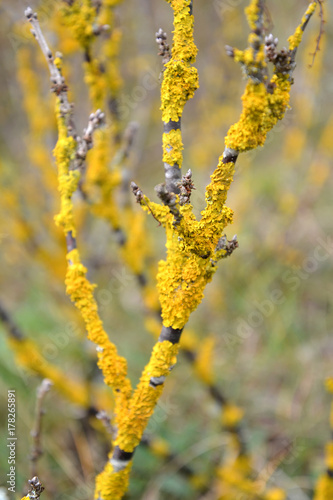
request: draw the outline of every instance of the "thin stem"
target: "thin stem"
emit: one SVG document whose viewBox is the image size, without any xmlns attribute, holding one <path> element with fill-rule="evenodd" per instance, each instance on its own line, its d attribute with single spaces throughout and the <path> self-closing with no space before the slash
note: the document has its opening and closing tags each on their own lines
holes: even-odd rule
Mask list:
<svg viewBox="0 0 333 500">
<path fill-rule="evenodd" d="M 30 457 L 31 463 L 31 477 L 37 476 L 37 462 L 43 453 L 41 442 L 42 426 L 42 418 L 44 413 L 43 406 L 44 399 L 53 384 L 49 379 L 44 379 L 40 385 L 37 389 L 37 394 L 35 414 L 35 423 L 31 433 L 33 440 L 33 444 L 31 453 Z"/>
</svg>

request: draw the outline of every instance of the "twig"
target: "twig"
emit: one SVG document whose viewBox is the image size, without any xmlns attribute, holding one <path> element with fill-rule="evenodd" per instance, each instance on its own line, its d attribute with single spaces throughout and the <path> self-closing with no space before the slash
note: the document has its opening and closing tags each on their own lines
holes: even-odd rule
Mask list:
<svg viewBox="0 0 333 500">
<path fill-rule="evenodd" d="M 83 170 L 86 157 L 88 150 L 93 146 L 93 132 L 104 123 L 105 114 L 98 110 L 90 115 L 87 128 L 83 132 L 83 136 L 81 139 L 76 133 L 76 128 L 71 116 L 73 107 L 68 100 L 68 88 L 57 64 L 48 45 L 40 27 L 37 15 L 29 6 L 25 11 L 25 15 L 33 27 L 32 32 L 36 39 L 44 55 L 48 65 L 52 84 L 51 90 L 56 93 L 59 100 L 61 116 L 67 116 L 67 132 L 73 136 L 77 143 L 77 146 L 73 163 L 73 169 L 78 169 Z M 70 251 L 77 247 L 75 237 L 70 230 L 66 235 L 67 250 Z M 57 59 L 62 57 L 60 53 L 56 53 Z M 78 185 L 82 188 L 82 183 Z M 85 195 L 81 189 L 83 196 Z"/>
<path fill-rule="evenodd" d="M 14 322 L 7 310 L 6 310 L 1 302 L 0 303 L 0 319 L 3 323 L 7 329 L 10 335 L 17 340 L 21 341 L 25 338 L 23 334 L 19 328 Z"/>
<path fill-rule="evenodd" d="M 179 203 L 180 205 L 184 205 L 190 202 L 191 193 L 195 188 L 192 179 L 192 172 L 190 168 L 185 175 L 183 175 L 181 180 L 179 184 L 180 192 L 179 199 Z"/>
<path fill-rule="evenodd" d="M 93 134 L 95 130 L 101 126 L 104 122 L 105 118 L 105 114 L 98 109 L 95 113 L 91 113 L 89 119 L 87 128 L 83 132 L 83 137 L 76 136 L 77 145 L 76 156 L 74 163 L 74 169 L 79 169 L 82 171 L 84 166 L 88 150 L 90 150 L 93 146 Z"/>
<path fill-rule="evenodd" d="M 239 247 L 239 244 L 237 239 L 237 235 L 234 235 L 232 239 L 228 241 L 226 235 L 223 235 L 219 240 L 216 249 L 216 251 L 224 250 L 227 252 L 226 253 L 224 257 L 230 256 L 233 252 L 233 251 Z"/>
<path fill-rule="evenodd" d="M 130 185 L 137 202 L 138 203 L 142 205 L 142 204 L 147 206 L 154 219 L 159 223 L 159 227 L 161 224 L 161 223 L 155 215 L 148 203 L 145 199 L 145 197 L 143 194 L 143 193 L 136 183 L 132 181 Z"/>
<path fill-rule="evenodd" d="M 173 192 L 169 192 L 165 183 L 155 185 L 155 190 L 159 198 L 160 198 L 164 205 L 168 206 L 170 211 L 174 215 L 174 220 L 173 225 L 179 225 L 182 218 L 182 216 L 179 210 L 176 196 Z"/>
<path fill-rule="evenodd" d="M 129 156 L 131 149 L 133 145 L 134 139 L 139 127 L 137 122 L 130 122 L 127 127 L 123 135 L 123 143 L 121 148 L 117 152 L 111 164 L 111 168 L 122 164 Z"/>
<path fill-rule="evenodd" d="M 29 6 L 25 11 L 25 15 L 30 23 L 31 23 L 33 28 L 31 31 L 39 44 L 47 62 L 49 68 L 52 85 L 51 90 L 56 93 L 60 100 L 60 110 L 63 116 L 70 115 L 72 111 L 72 107 L 69 102 L 67 94 L 68 88 L 65 82 L 65 80 L 55 63 L 54 58 L 42 32 L 39 24 L 37 15 Z M 72 130 L 75 131 L 73 123 L 71 123 Z M 55 57 L 62 57 L 58 52 Z M 74 137 L 77 134 L 73 133 Z"/>
<path fill-rule="evenodd" d="M 111 423 L 111 418 L 110 418 L 105 410 L 101 410 L 96 414 L 96 418 L 100 420 L 103 424 L 107 432 L 112 436 L 112 440 L 114 440 L 116 437 L 116 429 Z"/>
<path fill-rule="evenodd" d="M 309 64 L 309 68 L 312 68 L 314 63 L 315 58 L 317 53 L 320 49 L 320 42 L 322 37 L 324 33 L 324 29 L 323 27 L 325 23 L 324 17 L 323 6 L 323 0 L 317 0 L 319 7 L 320 22 L 320 26 L 319 33 L 316 39 L 316 45 L 315 49 L 313 53 L 309 54 L 312 55 L 312 61 L 310 65 Z"/>
<path fill-rule="evenodd" d="M 40 457 L 43 453 L 41 442 L 42 422 L 42 418 L 44 413 L 43 406 L 43 401 L 47 393 L 50 389 L 53 384 L 49 379 L 44 379 L 40 385 L 37 389 L 37 394 L 35 414 L 35 423 L 31 433 L 33 440 L 32 451 L 30 456 L 31 464 L 31 475 L 35 478 L 34 476 L 37 476 L 37 462 Z"/>
<path fill-rule="evenodd" d="M 159 51 L 158 55 L 163 57 L 162 61 L 164 66 L 168 63 L 171 58 L 171 53 L 170 48 L 167 42 L 167 34 L 160 28 L 156 34 L 156 42 L 158 43 L 159 47 Z"/>
<path fill-rule="evenodd" d="M 29 490 L 28 495 L 27 495 L 30 500 L 39 500 L 41 494 L 44 490 L 45 489 L 41 482 L 37 476 L 34 476 L 31 480 L 27 480 L 30 486 Z"/>
</svg>

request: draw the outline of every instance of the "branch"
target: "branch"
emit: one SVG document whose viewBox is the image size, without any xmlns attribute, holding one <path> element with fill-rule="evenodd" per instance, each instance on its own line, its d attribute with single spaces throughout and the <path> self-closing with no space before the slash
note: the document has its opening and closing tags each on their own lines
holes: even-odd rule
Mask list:
<svg viewBox="0 0 333 500">
<path fill-rule="evenodd" d="M 79 310 L 85 323 L 88 339 L 95 343 L 98 355 L 98 365 L 104 376 L 105 383 L 112 388 L 116 403 L 116 415 L 120 407 L 125 412 L 132 390 L 131 383 L 127 376 L 127 361 L 119 355 L 115 346 L 109 339 L 99 315 L 96 301 L 93 294 L 94 287 L 86 277 L 87 270 L 82 264 L 76 241 L 76 226 L 73 214 L 73 195 L 76 190 L 80 177 L 80 172 L 70 168 L 77 149 L 77 144 L 70 134 L 71 129 L 62 112 L 62 104 L 65 99 L 67 103 L 67 88 L 57 93 L 56 114 L 58 129 L 58 140 L 54 152 L 58 173 L 58 178 L 61 206 L 61 211 L 55 218 L 56 223 L 63 228 L 68 248 L 67 259 L 68 263 L 66 277 L 66 292 Z M 52 57 L 40 29 L 36 16 L 29 7 L 25 13 L 33 25 L 37 35 L 36 37 L 44 53 L 48 48 L 47 55 L 52 62 Z M 92 132 L 101 121 L 102 114 L 98 111 L 97 115 L 91 115 L 90 121 L 86 130 L 84 140 L 89 143 Z M 49 67 L 52 76 L 54 69 L 50 61 Z"/>
<path fill-rule="evenodd" d="M 18 341 L 22 341 L 24 339 L 24 335 L 14 321 L 8 312 L 4 307 L 2 303 L 0 301 L 0 319 L 3 323 L 7 329 L 9 333 L 13 338 L 14 339 Z"/>
<path fill-rule="evenodd" d="M 179 210 L 179 204 L 177 200 L 177 196 L 172 192 L 168 191 L 166 184 L 164 183 L 155 186 L 155 190 L 159 198 L 160 198 L 164 205 L 168 206 L 170 211 L 174 217 L 173 226 L 179 225 L 182 218 L 182 216 Z"/>
<path fill-rule="evenodd" d="M 163 158 L 165 174 L 165 183 L 167 191 L 179 194 L 179 181 L 181 181 L 182 152 L 181 117 L 185 104 L 193 95 L 198 86 L 198 80 L 197 69 L 190 65 L 195 61 L 197 50 L 193 40 L 193 26 L 192 5 L 185 0 L 171 3 L 174 13 L 174 32 L 172 54 L 171 58 L 165 65 L 164 75 L 161 90 L 161 100 L 162 118 L 164 130 L 163 139 Z M 168 54 L 166 46 L 166 36 L 161 29 L 156 35 L 164 56 Z"/>
<path fill-rule="evenodd" d="M 74 169 L 78 169 L 82 171 L 86 158 L 88 152 L 93 146 L 93 134 L 96 129 L 100 127 L 104 123 L 105 119 L 105 114 L 98 109 L 95 113 L 91 113 L 89 119 L 87 128 L 83 132 L 83 137 L 76 136 L 77 146 L 74 164 Z"/>
<path fill-rule="evenodd" d="M 32 479 L 28 480 L 29 486 L 29 491 L 27 496 L 23 497 L 23 499 L 21 500 L 39 500 L 41 495 L 45 488 L 44 487 L 41 482 L 37 476 L 34 476 Z"/>
<path fill-rule="evenodd" d="M 25 11 L 25 15 L 33 27 L 31 31 L 38 43 L 44 55 L 48 65 L 52 84 L 51 90 L 59 97 L 60 105 L 61 116 L 70 115 L 72 111 L 72 107 L 69 102 L 67 94 L 68 88 L 59 68 L 55 63 L 55 61 L 42 32 L 39 24 L 37 15 L 29 6 Z M 75 134 L 73 124 L 71 124 L 71 129 L 75 137 Z M 57 60 L 60 56 L 60 54 L 56 54 Z"/>
<path fill-rule="evenodd" d="M 33 443 L 32 450 L 30 457 L 32 464 L 31 469 L 31 473 L 32 477 L 37 476 L 37 462 L 40 457 L 43 453 L 41 443 L 42 421 L 42 417 L 44 413 L 43 406 L 43 402 L 45 397 L 47 393 L 50 389 L 53 384 L 49 379 L 44 379 L 40 385 L 37 389 L 37 394 L 35 414 L 35 424 L 31 432 L 31 435 L 33 439 Z"/>
<path fill-rule="evenodd" d="M 96 414 L 96 418 L 100 420 L 103 424 L 106 430 L 112 437 L 112 442 L 116 437 L 117 431 L 115 427 L 112 425 L 111 420 L 106 411 L 105 410 L 101 410 Z"/>
<path fill-rule="evenodd" d="M 316 39 L 316 46 L 314 52 L 309 55 L 313 55 L 311 64 L 308 66 L 311 68 L 313 67 L 314 61 L 317 53 L 320 49 L 320 42 L 322 37 L 324 33 L 324 24 L 325 24 L 323 8 L 323 0 L 317 0 L 319 5 L 320 13 L 319 11 L 320 19 L 320 26 L 319 33 Z"/>
<path fill-rule="evenodd" d="M 157 31 L 155 35 L 156 37 L 156 41 L 159 47 L 159 51 L 158 55 L 162 57 L 162 61 L 164 66 L 168 63 L 171 58 L 171 53 L 170 48 L 167 42 L 167 34 L 160 28 L 158 32 Z"/>
</svg>

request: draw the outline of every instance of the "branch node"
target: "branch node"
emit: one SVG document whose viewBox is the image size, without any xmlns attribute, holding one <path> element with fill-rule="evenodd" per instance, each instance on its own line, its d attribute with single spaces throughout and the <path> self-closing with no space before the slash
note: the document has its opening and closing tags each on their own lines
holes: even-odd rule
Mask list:
<svg viewBox="0 0 333 500">
<path fill-rule="evenodd" d="M 168 63 L 171 58 L 171 55 L 170 48 L 167 42 L 167 34 L 161 28 L 156 32 L 155 37 L 156 35 L 156 41 L 159 46 L 159 51 L 158 55 L 162 57 L 162 61 L 164 66 Z"/>
<path fill-rule="evenodd" d="M 174 218 L 173 226 L 179 225 L 180 221 L 181 221 L 182 217 L 181 213 L 179 211 L 177 197 L 175 194 L 168 191 L 165 183 L 161 183 L 154 187 L 158 197 L 160 198 L 164 205 L 168 206 L 171 213 L 173 214 Z"/>
<path fill-rule="evenodd" d="M 179 181 L 180 194 L 179 197 L 179 203 L 180 205 L 184 205 L 190 202 L 190 199 L 192 191 L 195 187 L 192 180 L 192 172 L 190 168 L 184 176 L 183 174 L 181 181 Z"/>
</svg>

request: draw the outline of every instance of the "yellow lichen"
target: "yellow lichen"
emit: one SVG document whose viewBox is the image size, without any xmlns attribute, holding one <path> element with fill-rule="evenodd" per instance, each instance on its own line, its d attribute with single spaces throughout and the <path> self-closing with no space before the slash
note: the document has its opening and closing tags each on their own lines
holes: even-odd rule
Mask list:
<svg viewBox="0 0 333 500">
<path fill-rule="evenodd" d="M 190 13 L 190 9 L 189 2 L 185 0 L 169 0 L 174 11 L 174 32 L 172 54 L 172 58 L 165 66 L 164 75 L 161 90 L 161 102 L 162 118 L 164 122 L 174 121 L 178 121 L 181 116 L 187 100 L 193 97 L 195 91 L 198 87 L 198 74 L 196 68 L 190 66 L 195 60 L 197 49 L 193 40 L 193 17 Z"/>
<path fill-rule="evenodd" d="M 67 293 L 78 308 L 85 323 L 89 340 L 99 346 L 98 357 L 98 366 L 103 372 L 105 383 L 111 387 L 114 391 L 117 405 L 126 408 L 128 400 L 131 394 L 131 385 L 127 377 L 127 364 L 125 358 L 118 355 L 115 345 L 109 341 L 108 336 L 103 327 L 102 321 L 99 317 L 97 304 L 93 296 L 93 291 L 95 287 L 86 278 L 87 269 L 81 263 L 79 254 L 77 248 L 67 254 L 68 266 L 65 283 Z"/>
<path fill-rule="evenodd" d="M 258 22 L 258 18 L 260 13 L 259 3 L 258 0 L 251 0 L 249 6 L 245 8 L 245 12 L 250 29 L 253 31 L 256 29 L 256 23 Z"/>
<path fill-rule="evenodd" d="M 59 138 L 53 153 L 56 160 L 58 171 L 58 187 L 61 197 L 61 206 L 60 213 L 55 218 L 56 224 L 62 227 L 66 233 L 70 231 L 75 235 L 75 225 L 73 215 L 73 208 L 71 199 L 73 194 L 77 188 L 80 176 L 79 171 L 69 171 L 70 164 L 74 157 L 76 143 L 72 136 L 67 137 L 67 130 L 64 118 L 60 114 L 59 102 L 57 105 L 57 111 L 59 131 Z"/>
<path fill-rule="evenodd" d="M 304 32 L 302 28 L 306 22 L 309 17 L 313 14 L 316 8 L 317 2 L 312 2 L 308 7 L 303 17 L 302 18 L 300 25 L 296 28 L 295 33 L 288 38 L 289 46 L 289 50 L 293 50 L 297 48 L 301 42 L 302 40 L 303 34 Z"/>
<path fill-rule="evenodd" d="M 156 387 L 150 385 L 150 378 L 166 377 L 169 373 L 171 368 L 176 362 L 176 358 L 179 348 L 178 344 L 175 345 L 167 341 L 156 343 L 153 349 L 149 363 L 146 366 L 141 377 L 138 385 L 131 399 L 128 411 L 121 411 L 121 415 L 118 419 L 118 432 L 115 444 L 125 451 L 132 452 L 140 442 L 143 433 L 151 416 L 154 412 L 155 406 L 163 390 L 163 384 Z"/>
<path fill-rule="evenodd" d="M 105 500 L 121 500 L 128 489 L 129 479 L 131 468 L 131 463 L 127 465 L 125 469 L 119 472 L 114 471 L 112 466 L 109 461 L 102 472 L 96 478 L 95 495 L 94 499 L 102 498 Z"/>
<path fill-rule="evenodd" d="M 241 116 L 239 121 L 229 129 L 225 143 L 227 147 L 243 152 L 253 149 L 264 144 L 267 134 L 278 121 L 282 119 L 289 103 L 291 84 L 286 77 L 274 75 L 271 82 L 274 89 L 273 93 L 269 93 L 264 83 L 258 84 L 249 81 L 242 97 L 243 105 Z"/>
<path fill-rule="evenodd" d="M 81 46 L 85 49 L 89 47 L 91 40 L 94 35 L 93 32 L 93 26 L 96 16 L 96 9 L 89 0 L 80 0 L 82 1 L 75 0 L 74 2 L 62 8 L 63 23 L 73 31 L 75 39 L 79 42 Z"/>
<path fill-rule="evenodd" d="M 90 97 L 94 109 L 103 109 L 105 105 L 105 100 L 107 89 L 107 83 L 105 79 L 101 73 L 99 60 L 94 59 L 88 62 L 84 62 L 83 66 L 84 70 L 84 80 L 87 85 L 89 89 Z"/>
<path fill-rule="evenodd" d="M 168 133 L 163 133 L 163 161 L 171 165 L 177 164 L 180 169 L 182 165 L 182 158 L 183 160 L 182 153 L 183 147 L 181 131 L 180 128 L 176 130 L 172 130 Z"/>
</svg>

